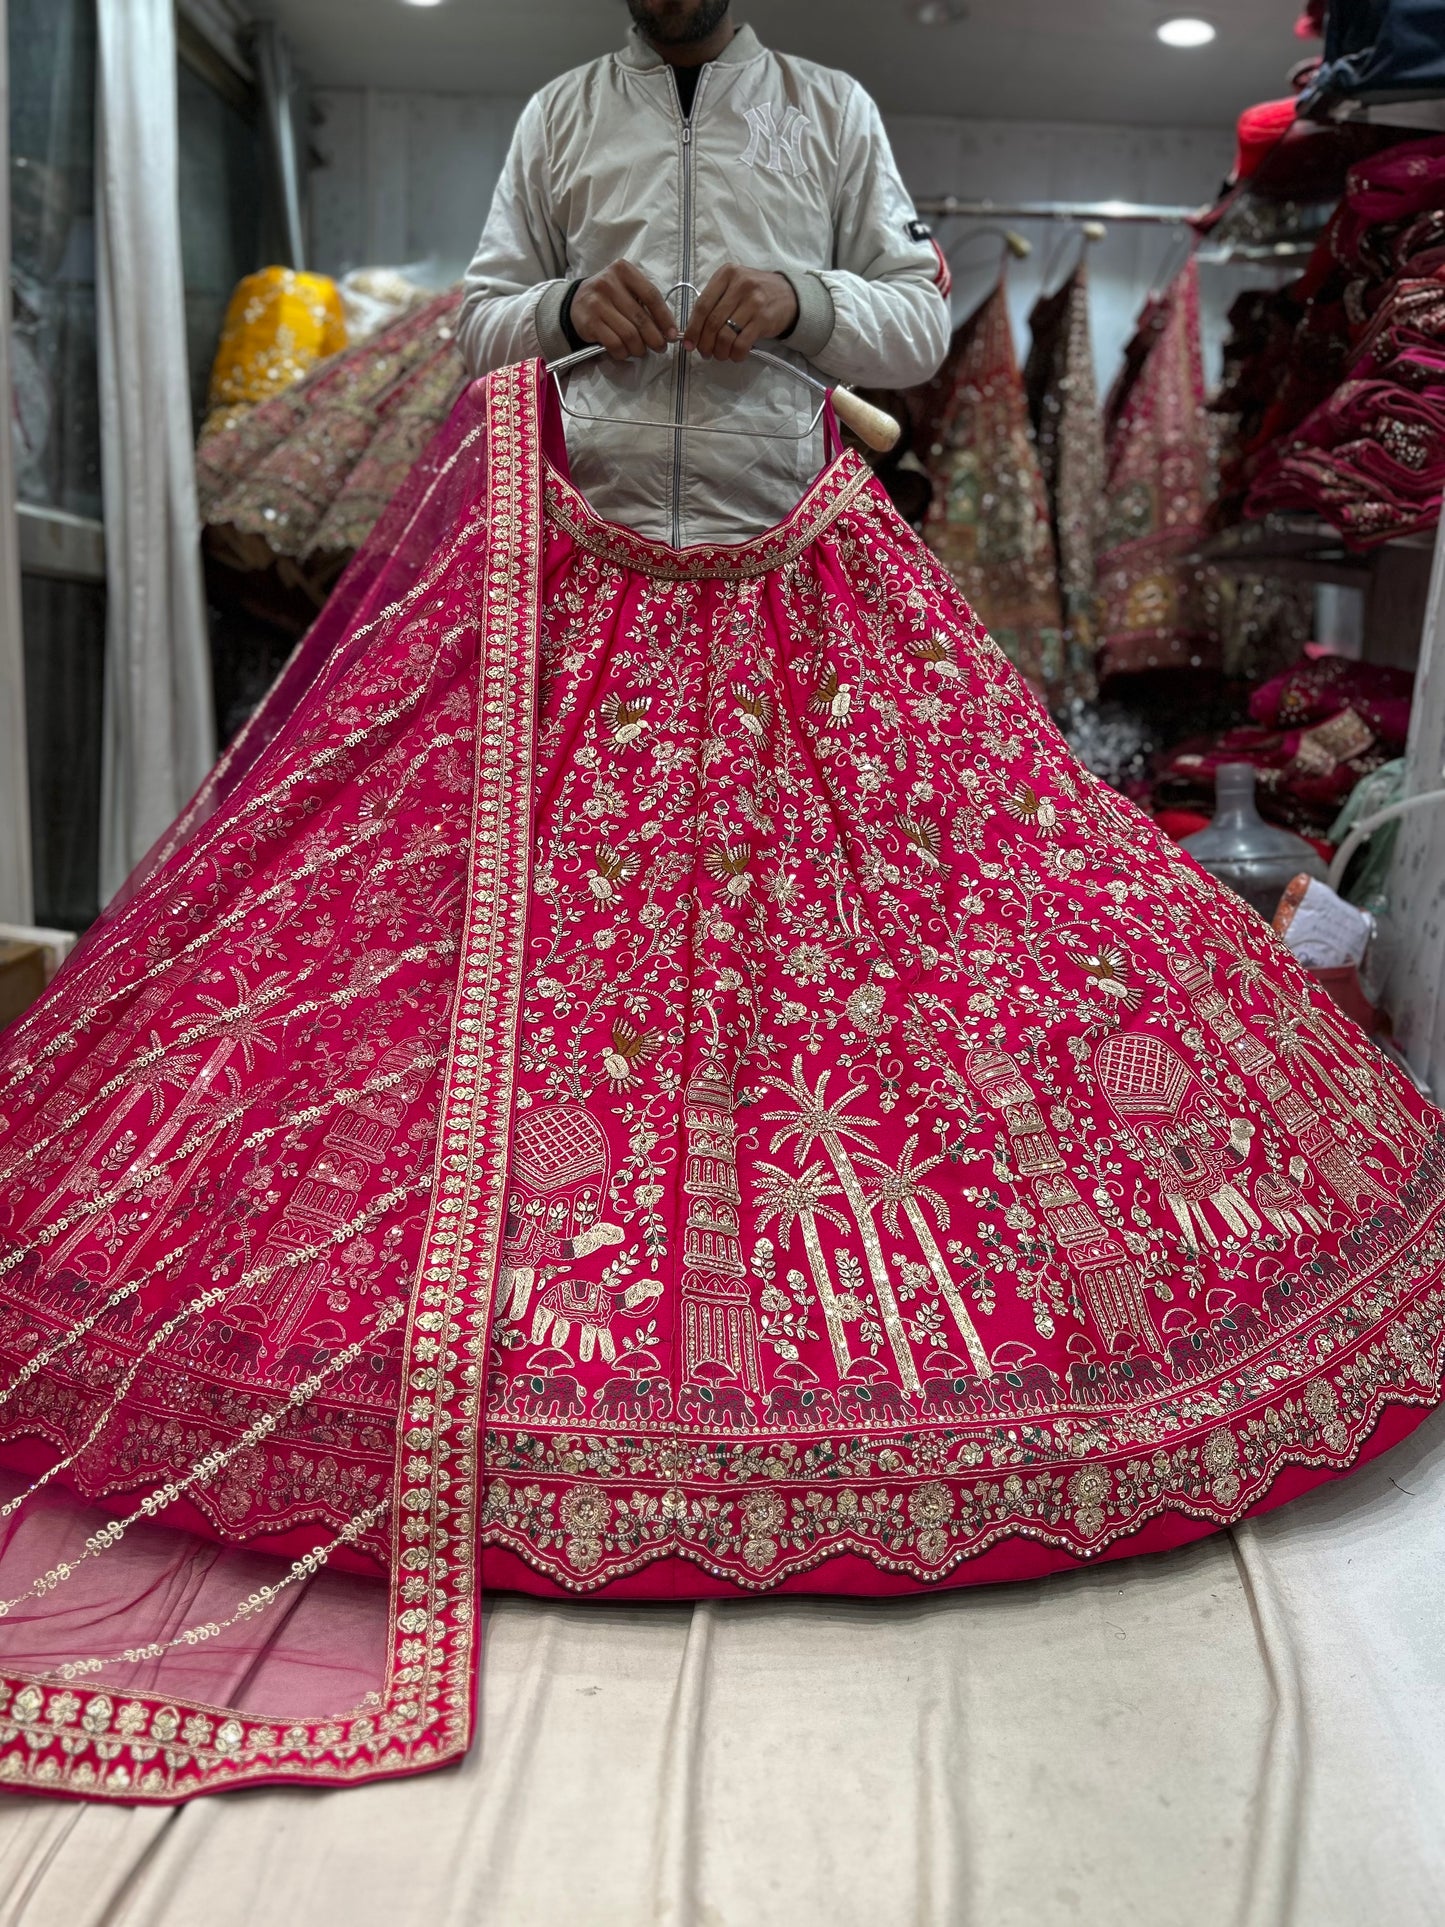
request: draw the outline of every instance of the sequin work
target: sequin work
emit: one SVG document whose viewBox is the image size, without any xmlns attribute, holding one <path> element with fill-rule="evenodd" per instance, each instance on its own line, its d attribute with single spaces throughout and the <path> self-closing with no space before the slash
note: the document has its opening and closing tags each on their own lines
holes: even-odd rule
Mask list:
<svg viewBox="0 0 1445 1927">
<path fill-rule="evenodd" d="M 1011 1578 L 1184 1541 L 1335 1474 L 1399 1436 L 1440 1393 L 1444 1186 L 1437 1116 L 1299 971 L 1263 925 L 1074 762 L 1040 705 L 852 454 L 833 461 L 785 523 L 744 545 L 674 550 L 599 520 L 541 451 L 538 370 L 529 364 L 467 392 L 452 428 L 454 476 L 479 409 L 489 438 L 481 483 L 425 537 L 417 584 L 348 627 L 274 735 L 10 1039 L 0 1250 L 0 1419 L 11 1472 L 125 1522 L 152 1491 L 196 1538 L 305 1561 L 386 1591 L 386 1655 L 370 1700 L 287 1720 L 105 1672 L 116 1646 L 9 1673 L 0 1769 L 22 1784 L 154 1799 L 277 1777 L 337 1784 L 453 1759 L 471 1733 L 478 1582 L 636 1597 L 800 1587 L 871 1593 Z M 278 1610 L 253 1583 L 211 1613 L 215 1646 Z M 0 1545 L 0 1592 L 43 1587 L 13 1541 Z M 130 1667 L 164 1666 L 191 1624 L 130 1647 Z M 115 1559 L 111 1527 L 96 1526 L 81 1579 Z"/>
</svg>

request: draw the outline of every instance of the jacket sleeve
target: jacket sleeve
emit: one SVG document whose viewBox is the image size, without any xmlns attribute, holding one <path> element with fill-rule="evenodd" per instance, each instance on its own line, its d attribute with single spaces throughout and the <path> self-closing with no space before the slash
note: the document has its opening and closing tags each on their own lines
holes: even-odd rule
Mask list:
<svg viewBox="0 0 1445 1927">
<path fill-rule="evenodd" d="M 822 371 L 848 383 L 903 388 L 928 380 L 942 363 L 950 339 L 949 275 L 941 253 L 918 217 L 899 174 L 878 110 L 865 91 L 856 85 L 842 119 L 834 213 L 834 268 L 792 276 L 799 298 L 799 318 L 785 344 L 808 356 Z"/>
<path fill-rule="evenodd" d="M 551 360 L 569 351 L 560 312 L 569 282 L 564 237 L 553 212 L 543 99 L 539 95 L 528 102 L 518 122 L 493 198 L 479 246 L 465 277 L 458 341 L 466 366 L 474 377 L 537 354 Z"/>
</svg>

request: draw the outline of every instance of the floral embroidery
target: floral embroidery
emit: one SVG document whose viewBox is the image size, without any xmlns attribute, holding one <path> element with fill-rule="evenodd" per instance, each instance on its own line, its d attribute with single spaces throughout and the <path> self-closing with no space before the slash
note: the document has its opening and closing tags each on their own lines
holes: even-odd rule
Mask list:
<svg viewBox="0 0 1445 1927">
<path fill-rule="evenodd" d="M 96 1560 L 151 1488 L 183 1491 L 222 1539 L 314 1528 L 298 1584 L 341 1546 L 388 1572 L 390 1660 L 373 1700 L 323 1718 L 265 1720 L 106 1679 L 103 1654 L 0 1684 L 0 1777 L 72 1791 L 157 1800 L 275 1777 L 341 1783 L 453 1759 L 469 1739 L 482 1545 L 580 1591 L 669 1559 L 753 1590 L 852 1558 L 922 1586 L 958 1579 L 980 1555 L 1015 1541 L 1041 1567 L 1137 1548 L 1156 1520 L 1218 1526 L 1269 1497 L 1283 1471 L 1337 1472 L 1367 1448 L 1383 1408 L 1438 1398 L 1445 1308 L 1445 1155 L 1435 1115 L 1305 978 L 1262 926 L 1072 760 L 1037 703 L 852 456 L 834 462 L 788 520 L 750 544 L 676 552 L 598 521 L 541 461 L 535 367 L 487 383 L 488 484 L 403 597 L 325 668 L 325 689 L 7 1039 L 0 1159 L 0 1439 L 59 1448 L 57 1479 L 121 1516 L 93 1536 Z M 276 1586 L 233 1601 L 232 1622 L 264 1609 Z"/>
</svg>

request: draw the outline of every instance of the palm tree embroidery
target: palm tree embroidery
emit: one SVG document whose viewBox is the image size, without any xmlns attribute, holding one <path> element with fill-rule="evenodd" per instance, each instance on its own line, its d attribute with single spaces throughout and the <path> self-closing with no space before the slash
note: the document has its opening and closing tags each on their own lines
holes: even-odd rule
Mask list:
<svg viewBox="0 0 1445 1927">
<path fill-rule="evenodd" d="M 280 1045 L 267 1031 L 267 1011 L 276 1003 L 288 979 L 278 972 L 249 994 L 240 971 L 231 968 L 239 1000 L 234 1006 L 207 994 L 197 1000 L 214 1014 L 215 1028 L 205 1033 L 217 1039 L 199 1072 L 193 1069 L 201 1053 L 171 1051 L 143 1067 L 129 1082 L 122 1099 L 96 1128 L 60 1183 L 69 1185 L 91 1164 L 105 1136 L 118 1137 L 121 1123 L 144 1096 L 149 1099 L 151 1135 L 135 1144 L 127 1164 L 112 1181 L 105 1215 L 128 1194 L 138 1171 L 160 1169 L 162 1154 L 208 1101 L 233 1055 L 239 1055 L 248 1070 L 254 1068 L 259 1048 L 275 1051 Z M 223 1117 L 183 1148 L 181 1161 L 164 1194 L 153 1201 L 150 1229 L 128 1252 L 122 1269 L 131 1269 L 141 1248 L 165 1221 L 167 1212 L 227 1121 Z M 86 1236 L 93 1235 L 100 1220 L 94 1213 L 82 1215 L 65 1238 L 54 1244 L 47 1255 L 52 1270 L 66 1261 Z M 155 1130 L 167 1085 L 182 1088 L 182 1096 L 165 1122 Z M 110 1282 L 117 1283 L 123 1272 L 115 1272 Z"/>
<path fill-rule="evenodd" d="M 846 1229 L 846 1218 L 823 1200 L 839 1193 L 828 1180 L 822 1162 L 813 1162 L 797 1174 L 760 1159 L 757 1169 L 764 1174 L 759 1189 L 759 1227 L 777 1219 L 780 1240 L 786 1240 L 795 1223 L 800 1229 L 839 1375 L 846 1378 L 851 1365 L 844 1320 L 819 1237 L 817 1219 L 822 1216 L 839 1229 Z"/>
<path fill-rule="evenodd" d="M 907 1139 L 896 1171 L 872 1156 L 861 1160 L 876 1177 L 871 1199 L 880 1205 L 885 1226 L 897 1236 L 901 1216 L 906 1216 L 939 1289 L 952 1314 L 973 1365 L 982 1377 L 993 1370 L 986 1348 L 940 1250 L 924 1209 L 926 1204 L 941 1231 L 947 1229 L 950 1217 L 947 1203 L 940 1193 L 919 1180 L 943 1160 L 944 1153 L 924 1161 L 917 1158 L 918 1133 Z"/>
<path fill-rule="evenodd" d="M 855 1087 L 828 1105 L 825 1093 L 832 1071 L 822 1070 L 815 1090 L 810 1090 L 803 1075 L 802 1056 L 793 1059 L 791 1083 L 770 1077 L 770 1086 L 786 1094 L 794 1108 L 765 1113 L 766 1120 L 781 1123 L 768 1146 L 774 1152 L 791 1140 L 797 1140 L 805 1156 L 816 1142 L 827 1152 L 860 1234 L 882 1320 L 906 1391 L 918 1391 L 920 1382 L 866 1192 L 844 1142 L 845 1137 L 867 1144 L 866 1132 L 844 1112 L 862 1093 Z"/>
</svg>

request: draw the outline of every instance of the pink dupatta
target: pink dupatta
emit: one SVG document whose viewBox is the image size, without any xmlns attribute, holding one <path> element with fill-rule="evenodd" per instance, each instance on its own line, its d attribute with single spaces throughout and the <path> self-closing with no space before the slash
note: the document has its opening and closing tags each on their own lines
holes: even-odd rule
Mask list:
<svg viewBox="0 0 1445 1927">
<path fill-rule="evenodd" d="M 433 1766 L 465 1750 L 471 1730 L 478 1618 L 477 1431 L 502 1214 L 529 857 L 538 608 L 540 445 L 535 373 L 529 365 L 473 387 L 243 735 L 2 1052 L 0 1263 L 30 1320 L 6 1331 L 0 1547 L 0 1780 L 37 1790 L 155 1801 L 278 1779 L 336 1785 Z M 356 1258 L 326 1332 L 297 1336 L 289 1392 L 254 1388 L 243 1372 L 255 1327 L 283 1330 L 288 1307 L 332 1252 Z M 57 1179 L 45 1150 L 63 1132 L 80 1150 Z M 277 1000 L 287 963 L 300 957 L 306 998 Z"/>
</svg>

